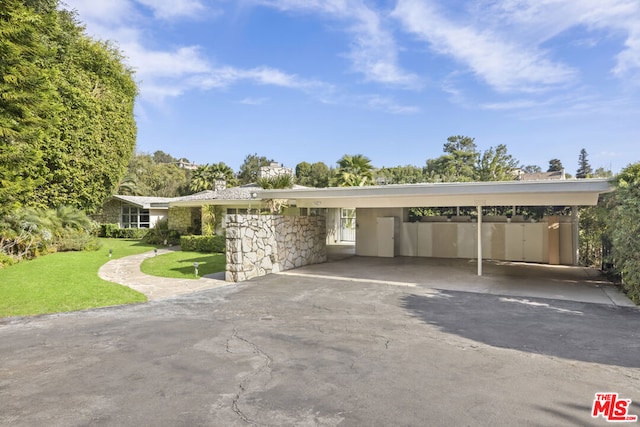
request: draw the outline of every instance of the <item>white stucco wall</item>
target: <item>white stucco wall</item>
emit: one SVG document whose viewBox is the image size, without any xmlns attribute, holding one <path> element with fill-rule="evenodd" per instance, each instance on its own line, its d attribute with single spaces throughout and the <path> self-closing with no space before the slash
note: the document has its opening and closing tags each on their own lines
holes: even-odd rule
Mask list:
<svg viewBox="0 0 640 427">
<path fill-rule="evenodd" d="M 154 229 L 157 222 L 157 221 L 162 220 L 166 220 L 168 217 L 168 210 L 166 209 L 163 210 L 159 209 L 151 209 L 149 210 L 150 218 L 150 227 Z"/>
<path fill-rule="evenodd" d="M 359 207 L 356 211 L 356 255 L 363 256 L 378 256 L 377 217 L 396 217 L 397 228 L 395 235 L 395 253 L 398 254 L 400 250 L 400 241 L 399 237 L 400 231 L 400 225 L 403 219 L 403 208 L 383 208 L 379 209 L 365 208 L 361 209 Z"/>
<path fill-rule="evenodd" d="M 395 236 L 396 248 L 396 255 L 449 258 L 477 258 L 477 223 L 469 222 L 404 222 L 402 209 L 383 209 L 357 209 L 358 220 L 356 254 L 363 256 L 378 256 L 378 248 L 376 218 L 393 216 L 399 219 L 399 228 Z M 550 250 L 559 253 L 559 264 L 571 265 L 573 261 L 574 242 L 570 218 L 560 217 L 558 238 L 549 242 L 549 229 L 551 225 L 546 218 L 539 222 L 482 222 L 483 259 L 548 263 Z M 549 245 L 556 245 L 555 249 Z"/>
</svg>

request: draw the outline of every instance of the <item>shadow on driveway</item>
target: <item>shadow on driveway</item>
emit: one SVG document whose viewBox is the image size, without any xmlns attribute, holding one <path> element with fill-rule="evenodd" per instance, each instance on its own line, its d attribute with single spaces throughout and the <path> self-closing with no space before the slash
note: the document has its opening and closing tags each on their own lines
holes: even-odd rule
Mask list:
<svg viewBox="0 0 640 427">
<path fill-rule="evenodd" d="M 432 295 L 407 294 L 401 297 L 401 305 L 414 317 L 445 332 L 497 347 L 513 349 L 526 352 L 588 362 L 636 368 L 640 367 L 640 313 L 634 308 L 534 298 L 493 295 L 451 291 L 438 291 Z"/>
</svg>

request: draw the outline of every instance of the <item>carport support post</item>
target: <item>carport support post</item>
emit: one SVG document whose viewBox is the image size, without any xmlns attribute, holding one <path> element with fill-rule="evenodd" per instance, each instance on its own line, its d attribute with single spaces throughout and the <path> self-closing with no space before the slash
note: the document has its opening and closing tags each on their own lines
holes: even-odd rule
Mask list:
<svg viewBox="0 0 640 427">
<path fill-rule="evenodd" d="M 572 206 L 572 225 L 573 251 L 573 265 L 576 266 L 579 264 L 579 213 L 578 206 Z"/>
<path fill-rule="evenodd" d="M 482 277 L 482 206 L 478 204 L 477 209 L 478 214 L 477 227 L 477 252 L 478 256 L 477 263 L 477 275 Z"/>
</svg>

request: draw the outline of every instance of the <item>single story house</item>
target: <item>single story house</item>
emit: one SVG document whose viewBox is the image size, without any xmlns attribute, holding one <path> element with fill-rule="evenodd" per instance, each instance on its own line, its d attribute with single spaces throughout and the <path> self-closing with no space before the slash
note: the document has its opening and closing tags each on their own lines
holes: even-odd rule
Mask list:
<svg viewBox="0 0 640 427">
<path fill-rule="evenodd" d="M 152 227 L 155 219 L 168 218 L 169 228 L 197 234 L 214 215 L 217 219 L 214 230 L 220 234 L 224 229 L 227 239 L 227 281 L 239 281 L 304 265 L 326 261 L 326 245 L 347 241 L 355 243 L 355 255 L 384 257 L 410 256 L 478 259 L 478 274 L 482 275 L 482 259 L 573 265 L 578 263 L 578 207 L 596 205 L 600 194 L 613 190 L 607 179 L 548 179 L 493 182 L 436 183 L 319 188 L 296 187 L 282 190 L 265 190 L 254 184 L 232 188 L 221 188 L 176 198 L 159 198 L 128 196 L 114 196 L 105 209 L 105 217 L 117 218 L 122 227 Z M 491 207 L 498 206 L 541 206 L 571 206 L 571 215 L 556 215 L 530 220 L 517 215 L 511 218 L 490 215 Z M 425 217 L 418 221 L 409 217 L 409 209 L 418 207 L 473 207 L 479 216 Z"/>
</svg>

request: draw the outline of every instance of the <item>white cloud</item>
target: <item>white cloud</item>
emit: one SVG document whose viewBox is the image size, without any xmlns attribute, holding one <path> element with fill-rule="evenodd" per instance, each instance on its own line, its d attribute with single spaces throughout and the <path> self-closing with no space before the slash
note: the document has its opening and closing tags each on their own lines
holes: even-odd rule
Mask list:
<svg viewBox="0 0 640 427">
<path fill-rule="evenodd" d="M 245 105 L 249 105 L 253 106 L 262 105 L 268 101 L 268 98 L 258 98 L 246 97 L 241 100 L 237 101 L 237 103 Z"/>
<path fill-rule="evenodd" d="M 314 90 L 327 91 L 333 90 L 331 85 L 314 80 L 303 79 L 293 74 L 288 74 L 279 70 L 264 66 L 251 69 L 242 69 L 229 66 L 210 69 L 206 73 L 202 73 L 192 79 L 192 83 L 197 86 L 204 89 L 224 88 L 242 81 L 246 81 L 261 85 L 268 85 L 301 90 L 307 92 L 313 92 Z"/>
<path fill-rule="evenodd" d="M 598 30 L 625 37 L 624 47 L 616 56 L 616 65 L 612 70 L 613 74 L 623 77 L 629 74 L 637 74 L 640 69 L 640 3 L 636 0 L 502 0 L 494 5 L 493 9 L 497 16 L 502 16 L 501 23 L 510 22 L 514 31 L 519 28 L 527 29 L 525 33 L 536 30 L 540 34 L 539 43 L 549 40 L 573 27 L 584 26 L 589 29 Z"/>
<path fill-rule="evenodd" d="M 353 36 L 352 49 L 345 55 L 351 60 L 353 70 L 364 75 L 366 80 L 400 87 L 415 88 L 422 86 L 417 75 L 406 71 L 399 65 L 398 54 L 398 47 L 392 33 L 387 27 L 381 13 L 370 8 L 361 0 L 249 0 L 250 3 L 271 7 L 283 11 L 298 11 L 324 14 L 336 19 L 347 21 L 347 31 Z"/>
<path fill-rule="evenodd" d="M 419 112 L 420 108 L 416 106 L 408 105 L 403 105 L 390 98 L 384 97 L 377 95 L 372 95 L 364 98 L 365 104 L 371 109 L 378 110 L 394 114 L 414 114 Z"/>
<path fill-rule="evenodd" d="M 447 19 L 430 3 L 417 0 L 400 0 L 393 14 L 404 25 L 405 29 L 428 43 L 435 52 L 451 57 L 468 67 L 475 75 L 500 92 L 536 91 L 543 88 L 571 83 L 575 79 L 576 71 L 563 64 L 555 62 L 548 58 L 545 52 L 535 46 L 524 45 L 490 28 L 480 28 Z"/>
<path fill-rule="evenodd" d="M 150 8 L 153 12 L 156 18 L 168 20 L 180 17 L 197 17 L 208 9 L 198 0 L 135 0 L 139 3 Z"/>
</svg>

